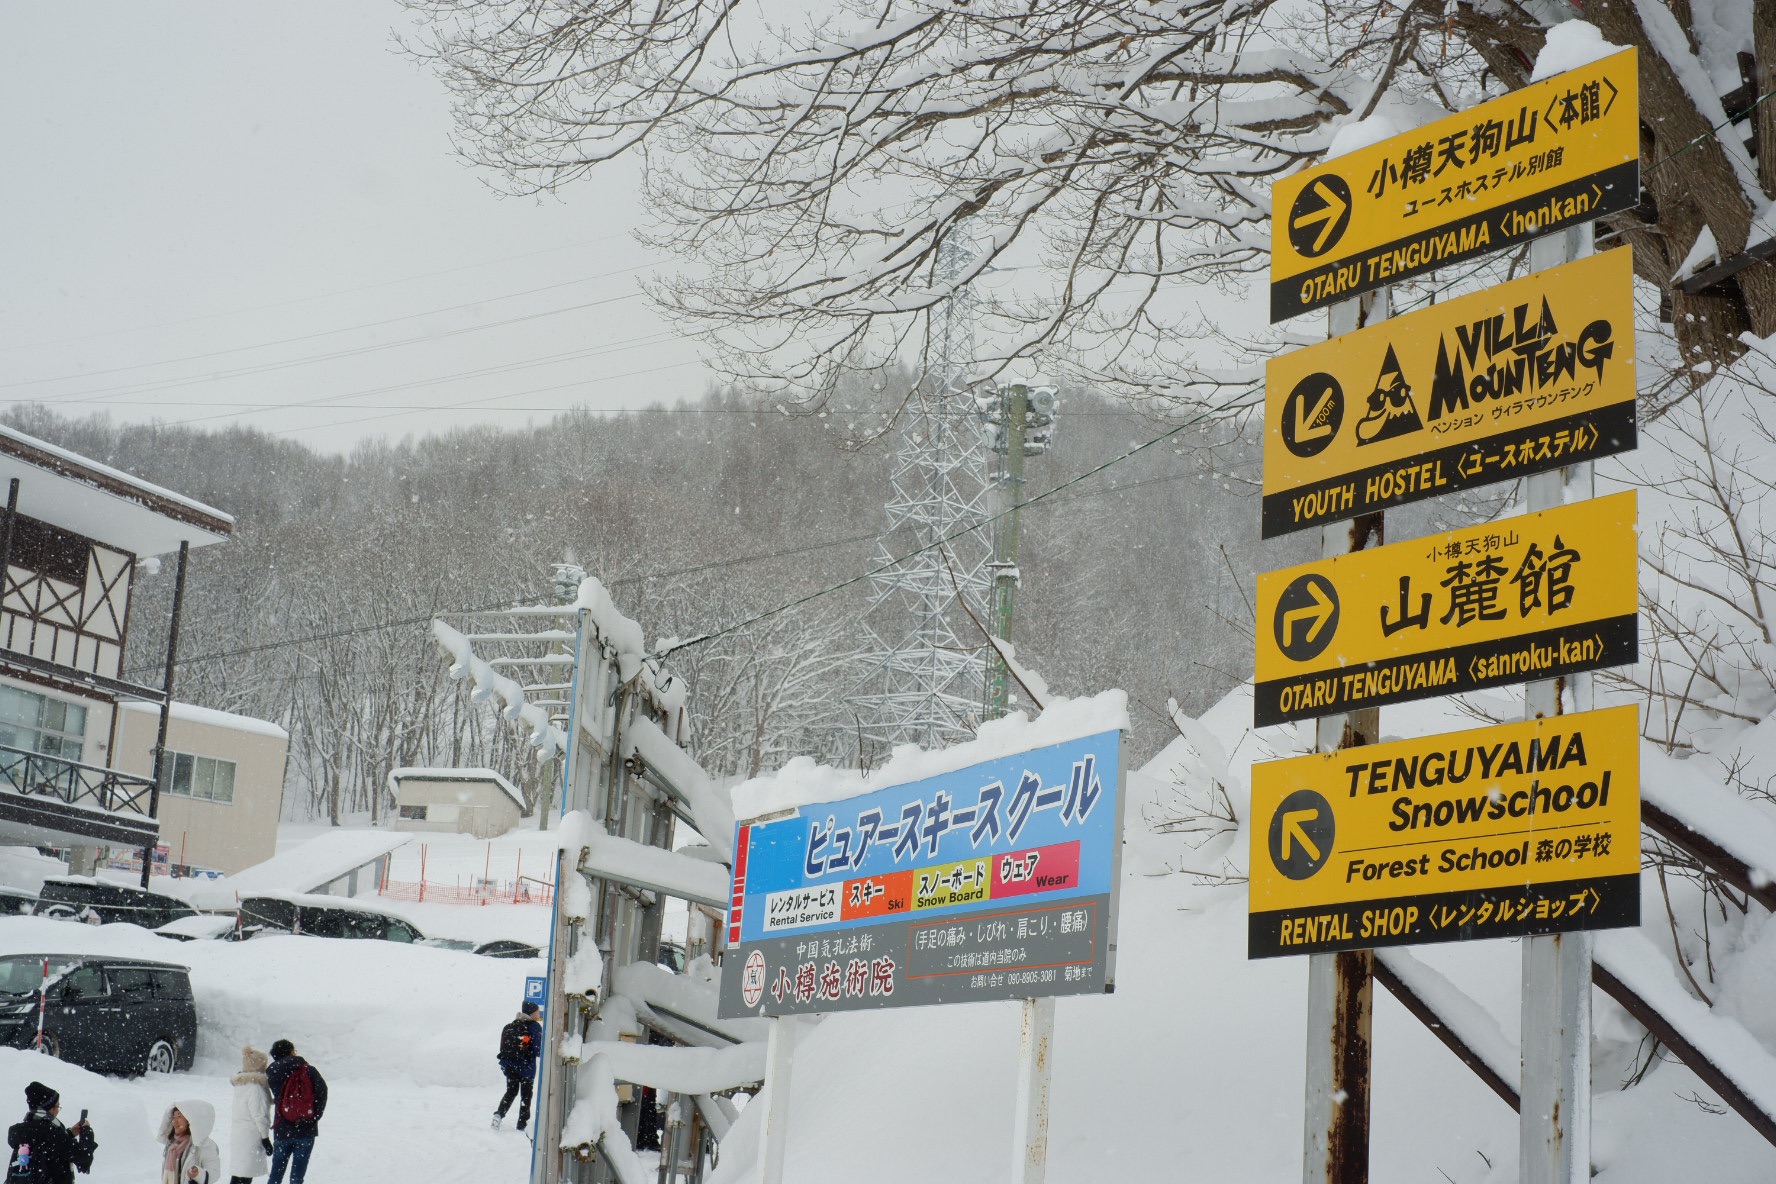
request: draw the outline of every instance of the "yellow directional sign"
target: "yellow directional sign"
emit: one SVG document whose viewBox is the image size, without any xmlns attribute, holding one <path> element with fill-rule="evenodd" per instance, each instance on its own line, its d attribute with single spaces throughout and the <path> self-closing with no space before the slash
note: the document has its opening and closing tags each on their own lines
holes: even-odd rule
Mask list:
<svg viewBox="0 0 1776 1184">
<path fill-rule="evenodd" d="M 1636 709 L 1629 706 L 1257 764 L 1253 767 L 1248 956 L 1255 957 L 1630 926 L 1639 924 L 1639 741 Z"/>
<path fill-rule="evenodd" d="M 1266 437 L 1261 532 L 1266 538 L 1394 506 L 1630 450 L 1636 446 L 1632 252 L 1622 247 L 1371 326 L 1280 357 L 1267 365 Z"/>
<path fill-rule="evenodd" d="M 1639 203 L 1639 113 L 1635 50 L 1627 50 L 1277 182 L 1272 194 L 1271 321 L 1279 320 L 1541 235 L 1632 208 Z"/>
<path fill-rule="evenodd" d="M 1254 718 L 1258 726 L 1562 675 L 1637 660 L 1637 563 L 1634 493 L 1628 492 L 1259 575 Z"/>
</svg>

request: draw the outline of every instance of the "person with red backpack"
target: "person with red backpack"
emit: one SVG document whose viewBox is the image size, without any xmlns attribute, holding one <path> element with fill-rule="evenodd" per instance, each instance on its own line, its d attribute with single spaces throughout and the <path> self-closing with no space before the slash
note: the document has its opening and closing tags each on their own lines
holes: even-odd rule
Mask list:
<svg viewBox="0 0 1776 1184">
<path fill-rule="evenodd" d="M 540 1007 L 535 1002 L 525 1001 L 517 1017 L 502 1027 L 497 1055 L 498 1063 L 506 1080 L 506 1089 L 492 1119 L 492 1128 L 498 1130 L 516 1095 L 521 1099 L 516 1130 L 524 1132 L 531 1116 L 533 1086 L 543 1035 L 541 1024 L 536 1019 Z"/>
<path fill-rule="evenodd" d="M 290 1173 L 290 1184 L 303 1184 L 327 1098 L 327 1086 L 321 1075 L 301 1057 L 296 1055 L 294 1044 L 281 1038 L 270 1046 L 272 1061 L 266 1072 L 266 1081 L 274 1102 L 269 1184 L 282 1184 L 287 1165 Z"/>
</svg>

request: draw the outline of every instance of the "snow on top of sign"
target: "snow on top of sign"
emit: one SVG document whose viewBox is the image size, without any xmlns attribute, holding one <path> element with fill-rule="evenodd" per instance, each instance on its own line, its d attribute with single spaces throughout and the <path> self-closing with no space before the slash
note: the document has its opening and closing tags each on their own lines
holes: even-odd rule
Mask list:
<svg viewBox="0 0 1776 1184">
<path fill-rule="evenodd" d="M 1330 159 L 1350 153 L 1383 141 L 1410 129 L 1402 125 L 1390 114 L 1378 112 L 1366 118 L 1338 126 L 1324 157 Z"/>
<path fill-rule="evenodd" d="M 732 792 L 736 817 L 746 820 L 811 804 L 840 800 L 894 785 L 915 782 L 987 761 L 1109 731 L 1129 728 L 1125 692 L 1113 689 L 1089 698 L 1051 700 L 1046 710 L 1031 720 L 1019 711 L 982 725 L 975 739 L 949 748 L 927 751 L 912 745 L 897 746 L 887 763 L 865 774 L 856 769 L 823 766 L 806 757 L 795 758 L 777 772 L 745 781 Z"/>
<path fill-rule="evenodd" d="M 1530 81 L 1538 82 L 1562 73 L 1583 67 L 1618 52 L 1623 48 L 1605 41 L 1601 32 L 1596 26 L 1581 20 L 1569 20 L 1552 28 L 1548 33 L 1543 47 L 1537 57 Z"/>
</svg>

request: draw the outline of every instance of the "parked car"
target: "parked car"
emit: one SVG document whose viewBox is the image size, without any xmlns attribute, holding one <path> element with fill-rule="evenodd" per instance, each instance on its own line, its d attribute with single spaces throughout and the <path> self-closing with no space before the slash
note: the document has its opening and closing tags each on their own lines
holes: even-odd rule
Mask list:
<svg viewBox="0 0 1776 1184">
<path fill-rule="evenodd" d="M 242 934 L 248 936 L 266 932 L 282 932 L 334 938 L 385 940 L 411 944 L 424 941 L 424 935 L 410 923 L 403 919 L 341 897 L 281 894 L 244 897 L 239 904 Z"/>
<path fill-rule="evenodd" d="M 474 947 L 474 952 L 479 955 L 498 958 L 515 959 L 528 959 L 541 957 L 541 951 L 536 945 L 512 939 L 496 939 Z"/>
<path fill-rule="evenodd" d="M 37 898 L 36 893 L 22 889 L 0 886 L 0 916 L 21 915 L 29 915 L 34 908 Z"/>
<path fill-rule="evenodd" d="M 39 892 L 33 914 L 42 917 L 84 920 L 96 915 L 100 923 L 128 922 L 153 930 L 177 919 L 196 915 L 196 910 L 182 900 L 165 894 L 93 878 L 71 876 L 46 878 Z"/>
<path fill-rule="evenodd" d="M 178 919 L 155 929 L 156 935 L 179 941 L 206 940 L 238 940 L 238 920 L 235 914 L 198 914 Z"/>
<path fill-rule="evenodd" d="M 430 947 L 455 951 L 472 953 L 476 951 L 476 943 L 463 939 L 436 937 L 430 937 L 421 940 L 418 944 Z"/>
<path fill-rule="evenodd" d="M 132 1075 L 189 1069 L 194 1061 L 197 1029 L 196 1013 L 187 967 L 153 961 L 90 955 L 0 954 L 0 1046 L 28 1049 L 37 1045 L 39 992 L 43 992 L 42 1052 L 94 1071 Z"/>
</svg>

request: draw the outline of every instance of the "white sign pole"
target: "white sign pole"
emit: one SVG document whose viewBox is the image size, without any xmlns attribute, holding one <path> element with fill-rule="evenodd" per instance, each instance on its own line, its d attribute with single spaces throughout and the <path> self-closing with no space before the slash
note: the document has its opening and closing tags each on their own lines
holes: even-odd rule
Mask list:
<svg viewBox="0 0 1776 1184">
<path fill-rule="evenodd" d="M 769 1095 L 764 1121 L 760 1157 L 760 1184 L 782 1184 L 788 1136 L 793 1058 L 797 1035 L 797 1017 L 790 1015 L 774 1018 L 769 1031 L 765 1082 Z"/>
<path fill-rule="evenodd" d="M 1521 1039 L 1520 1184 L 1582 1184 L 1590 1179 L 1592 933 L 1576 932 L 1527 938 L 1522 945 L 1520 1021 Z M 1578 496 L 1591 497 L 1591 464 L 1540 474 L 1526 478 L 1527 509 L 1532 512 L 1562 505 L 1564 480 L 1572 475 Z M 1591 253 L 1592 226 L 1586 225 L 1535 240 L 1530 247 L 1531 270 L 1544 270 Z M 1558 681 L 1540 681 L 1526 687 L 1525 719 L 1561 713 Z M 1571 679 L 1576 708 L 1590 707 L 1590 674 Z"/>
<path fill-rule="evenodd" d="M 1046 1176 L 1055 1002 L 1053 996 L 1023 1000 L 1021 1006 L 1020 1059 L 1014 1117 L 1014 1159 L 1011 1184 L 1044 1184 Z"/>
</svg>

